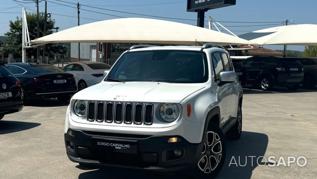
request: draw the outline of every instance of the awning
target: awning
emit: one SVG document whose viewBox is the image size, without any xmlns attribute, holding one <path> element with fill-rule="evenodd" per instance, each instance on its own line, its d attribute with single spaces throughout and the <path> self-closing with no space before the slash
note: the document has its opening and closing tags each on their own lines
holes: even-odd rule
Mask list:
<svg viewBox="0 0 317 179">
<path fill-rule="evenodd" d="M 251 44 L 268 45 L 317 45 L 317 25 L 315 24 L 300 24 L 296 25 L 282 26 L 271 28 L 255 31 L 251 33 L 240 36 L 242 38 L 249 39 L 251 43 Z M 256 36 L 258 35 L 259 36 L 253 39 L 247 38 L 247 36 L 251 37 L 252 36 Z"/>
<path fill-rule="evenodd" d="M 187 44 L 196 45 L 200 43 L 213 43 L 222 45 L 235 44 L 249 44 L 248 41 L 237 37 L 216 31 L 185 24 L 175 22 L 160 20 L 141 18 L 122 18 L 118 19 L 108 20 L 91 23 L 68 29 L 49 35 L 33 40 L 32 43 L 55 43 L 78 42 L 97 42 L 120 43 L 144 43 L 151 44 L 155 43 L 164 44 Z"/>
</svg>

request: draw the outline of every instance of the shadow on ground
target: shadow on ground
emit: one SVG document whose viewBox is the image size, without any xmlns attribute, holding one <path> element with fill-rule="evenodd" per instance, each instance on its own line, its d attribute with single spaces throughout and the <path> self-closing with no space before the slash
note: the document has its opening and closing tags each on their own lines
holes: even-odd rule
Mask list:
<svg viewBox="0 0 317 179">
<path fill-rule="evenodd" d="M 230 160 L 233 156 L 238 159 L 239 156 L 242 159 L 240 163 L 244 162 L 244 158 L 251 156 L 255 156 L 257 158 L 264 155 L 267 148 L 268 142 L 268 136 L 264 134 L 252 132 L 243 132 L 242 137 L 239 141 L 229 141 L 226 146 L 227 146 L 227 154 L 226 161 L 224 165 L 222 170 L 217 178 L 226 178 L 230 179 L 234 178 L 247 179 L 251 178 L 252 172 L 257 166 L 256 161 L 253 165 L 249 161 L 246 166 L 242 167 L 237 167 L 233 165 L 229 166 Z M 79 175 L 79 179 L 92 179 L 96 178 L 115 179 L 135 178 L 142 179 L 158 179 L 162 178 L 169 179 L 169 178 L 174 179 L 180 178 L 184 179 L 189 177 L 183 176 L 185 175 L 173 174 L 151 173 L 140 170 L 121 169 L 115 168 L 105 168 L 101 169 L 91 170 L 84 172 Z"/>
<path fill-rule="evenodd" d="M 69 105 L 64 102 L 59 101 L 56 99 L 43 99 L 41 100 L 36 100 L 24 102 L 25 107 L 26 106 L 43 107 L 53 107 L 65 106 Z"/>
<path fill-rule="evenodd" d="M 269 137 L 265 134 L 245 131 L 243 132 L 240 140 L 236 141 L 228 141 L 226 147 L 227 145 L 227 152 L 226 161 L 221 172 L 219 173 L 218 178 L 225 179 L 239 178 L 240 179 L 247 179 L 251 178 L 253 170 L 259 165 L 266 165 L 262 162 L 262 158 L 265 154 L 268 145 Z"/>
<path fill-rule="evenodd" d="M 3 120 L 5 121 L 0 121 L 0 135 L 3 134 L 7 134 L 22 131 L 31 129 L 37 127 L 41 125 L 40 123 L 25 122 L 13 121 L 7 121 Z"/>
</svg>

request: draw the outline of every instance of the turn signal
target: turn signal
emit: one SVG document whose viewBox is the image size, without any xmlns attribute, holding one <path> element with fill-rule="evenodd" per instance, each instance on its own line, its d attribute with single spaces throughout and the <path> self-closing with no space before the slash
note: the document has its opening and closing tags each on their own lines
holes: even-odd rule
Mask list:
<svg viewBox="0 0 317 179">
<path fill-rule="evenodd" d="M 191 104 L 187 104 L 187 117 L 190 117 L 192 112 L 192 105 Z"/>
</svg>

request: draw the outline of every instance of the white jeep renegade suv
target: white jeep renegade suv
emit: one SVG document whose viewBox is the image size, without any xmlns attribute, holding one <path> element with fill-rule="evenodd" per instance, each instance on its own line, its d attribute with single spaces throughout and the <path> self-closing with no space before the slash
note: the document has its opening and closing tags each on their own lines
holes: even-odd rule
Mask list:
<svg viewBox="0 0 317 179">
<path fill-rule="evenodd" d="M 110 166 L 140 168 L 154 170 L 174 170 L 185 169 L 202 178 L 216 175 L 221 168 L 225 158 L 224 134 L 233 139 L 237 139 L 241 136 L 242 122 L 242 89 L 238 81 L 228 54 L 224 49 L 207 44 L 201 47 L 185 46 L 134 46 L 122 54 L 103 81 L 98 84 L 83 90 L 74 95 L 67 110 L 65 125 L 65 143 L 68 157 L 73 161 L 82 165 L 93 164 Z"/>
</svg>

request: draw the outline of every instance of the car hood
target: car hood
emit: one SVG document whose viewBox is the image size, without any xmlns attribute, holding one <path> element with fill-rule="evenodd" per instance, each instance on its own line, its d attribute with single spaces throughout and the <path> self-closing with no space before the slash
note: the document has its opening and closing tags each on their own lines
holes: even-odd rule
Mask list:
<svg viewBox="0 0 317 179">
<path fill-rule="evenodd" d="M 84 100 L 118 101 L 145 102 L 160 102 L 179 103 L 187 97 L 196 92 L 205 88 L 207 84 L 178 84 L 154 82 L 102 82 L 90 87 L 79 92 L 74 95 L 73 99 Z"/>
</svg>

